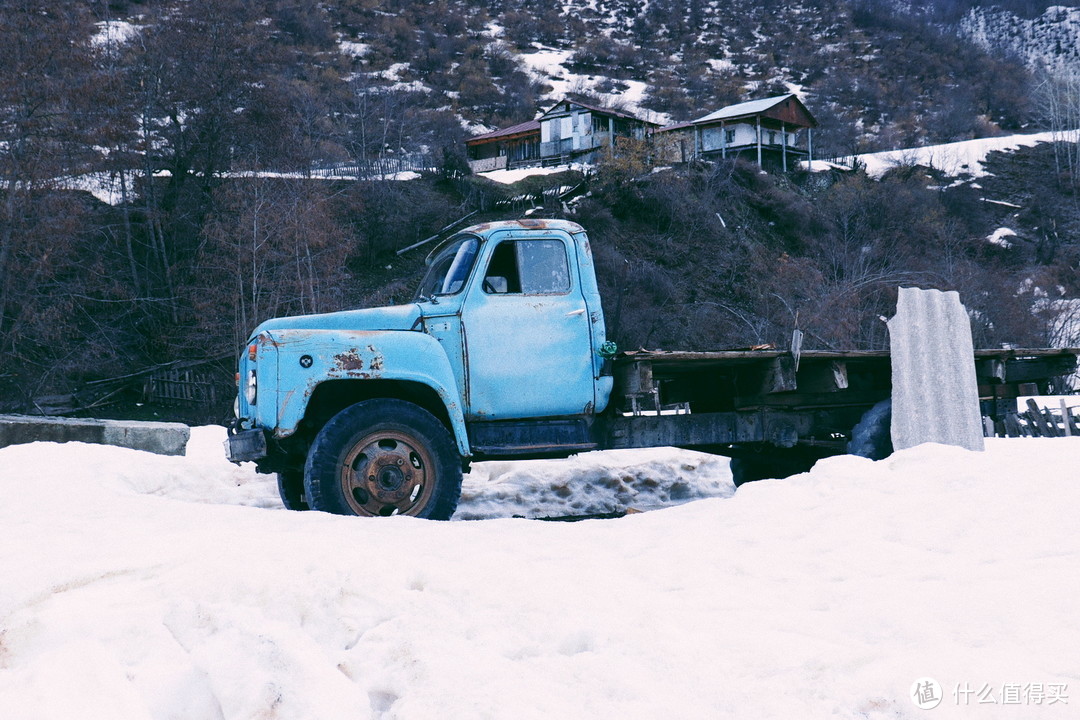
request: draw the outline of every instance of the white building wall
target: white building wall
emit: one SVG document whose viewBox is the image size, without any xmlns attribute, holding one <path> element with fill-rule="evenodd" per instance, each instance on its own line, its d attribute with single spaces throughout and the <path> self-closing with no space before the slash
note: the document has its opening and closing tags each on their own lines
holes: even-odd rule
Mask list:
<svg viewBox="0 0 1080 720">
<path fill-rule="evenodd" d="M 711 126 L 701 130 L 702 152 L 708 152 L 720 151 L 724 146 L 723 133 L 734 130 L 734 137 L 726 143 L 727 147 L 738 147 L 756 145 L 757 141 L 756 125 L 748 123 L 739 123 L 723 127 L 717 126 Z M 787 147 L 795 147 L 796 134 L 793 132 L 788 132 Z M 783 132 L 775 131 L 775 145 L 780 147 L 783 143 Z M 762 128 L 762 142 L 765 146 L 769 145 L 769 131 Z"/>
</svg>

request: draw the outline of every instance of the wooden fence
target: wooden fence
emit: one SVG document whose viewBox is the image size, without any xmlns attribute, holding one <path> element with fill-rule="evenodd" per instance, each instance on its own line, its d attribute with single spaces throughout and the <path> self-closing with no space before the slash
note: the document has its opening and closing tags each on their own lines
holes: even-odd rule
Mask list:
<svg viewBox="0 0 1080 720">
<path fill-rule="evenodd" d="M 145 402 L 166 406 L 185 404 L 207 406 L 214 406 L 220 401 L 223 389 L 219 374 L 207 369 L 205 364 L 186 367 L 177 367 L 161 369 L 150 374 L 145 380 L 143 388 L 143 397 Z"/>
<path fill-rule="evenodd" d="M 1061 400 L 1058 408 L 1040 407 L 1036 401 L 1029 398 L 1026 402 L 1027 411 L 1007 414 L 1002 421 L 995 423 L 984 417 L 985 435 L 989 437 L 1063 437 L 1080 436 L 1080 418 L 1076 408 L 1069 408 L 1065 401 Z"/>
</svg>

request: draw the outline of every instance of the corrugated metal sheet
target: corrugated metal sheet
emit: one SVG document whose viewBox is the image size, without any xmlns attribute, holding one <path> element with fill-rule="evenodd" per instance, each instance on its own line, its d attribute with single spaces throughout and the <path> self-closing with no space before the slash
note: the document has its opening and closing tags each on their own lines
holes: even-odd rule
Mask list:
<svg viewBox="0 0 1080 720">
<path fill-rule="evenodd" d="M 791 97 L 791 94 L 746 102 L 725 107 L 712 113 L 696 119 L 692 122 L 697 123 L 709 122 L 734 117 L 757 114 L 767 110 Z"/>
<path fill-rule="evenodd" d="M 899 292 L 897 314 L 887 323 L 890 335 L 893 383 L 891 431 L 894 449 L 899 450 L 927 442 L 955 445 L 972 450 L 984 450 L 983 435 L 969 318 L 957 292 L 901 288 Z"/>
</svg>

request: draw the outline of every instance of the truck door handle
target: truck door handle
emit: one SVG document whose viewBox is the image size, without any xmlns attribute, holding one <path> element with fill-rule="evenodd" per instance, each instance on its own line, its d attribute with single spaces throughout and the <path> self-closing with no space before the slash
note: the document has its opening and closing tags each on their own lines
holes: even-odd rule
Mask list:
<svg viewBox="0 0 1080 720">
<path fill-rule="evenodd" d="M 567 313 L 566 312 L 566 317 L 568 317 L 580 315 L 584 313 L 586 309 L 577 309 L 579 310 L 574 310 Z"/>
</svg>

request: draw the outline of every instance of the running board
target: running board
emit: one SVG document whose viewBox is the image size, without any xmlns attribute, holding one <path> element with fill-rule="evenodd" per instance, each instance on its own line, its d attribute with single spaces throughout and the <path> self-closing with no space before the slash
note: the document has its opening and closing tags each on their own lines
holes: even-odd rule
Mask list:
<svg viewBox="0 0 1080 720">
<path fill-rule="evenodd" d="M 467 424 L 472 450 L 477 455 L 491 457 L 540 457 L 563 456 L 599 448 L 591 434 L 591 419 L 579 418 L 559 419 L 494 421 L 472 422 Z"/>
</svg>

